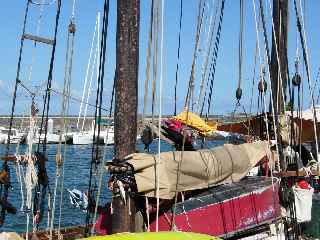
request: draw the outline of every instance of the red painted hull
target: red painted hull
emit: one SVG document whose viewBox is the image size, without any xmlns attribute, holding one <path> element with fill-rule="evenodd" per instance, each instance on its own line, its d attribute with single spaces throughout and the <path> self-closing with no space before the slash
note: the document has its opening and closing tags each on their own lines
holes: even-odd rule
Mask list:
<svg viewBox="0 0 320 240">
<path fill-rule="evenodd" d="M 258 177 L 244 180 L 239 183 L 226 185 L 213 188 L 200 196 L 194 197 L 178 204 L 176 210 L 175 225 L 176 229 L 182 231 L 203 233 L 215 236 L 231 236 L 241 232 L 256 228 L 267 223 L 277 220 L 280 216 L 280 207 L 278 195 L 278 184 L 272 185 L 270 178 Z M 172 226 L 172 209 L 159 216 L 159 230 L 162 231 L 170 230 Z M 150 226 L 151 231 L 155 231 L 156 223 L 154 220 Z"/>
</svg>

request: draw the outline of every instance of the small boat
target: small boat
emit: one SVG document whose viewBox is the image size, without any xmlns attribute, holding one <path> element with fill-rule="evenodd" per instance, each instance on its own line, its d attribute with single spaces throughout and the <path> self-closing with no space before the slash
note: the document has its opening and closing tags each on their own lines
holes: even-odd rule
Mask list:
<svg viewBox="0 0 320 240">
<path fill-rule="evenodd" d="M 17 129 L 13 128 L 11 130 L 10 139 L 10 143 L 14 144 L 21 143 L 25 140 L 25 134 L 20 132 Z M 0 143 L 4 134 L 5 138 L 3 143 L 7 143 L 8 141 L 8 137 L 9 129 L 5 128 L 0 128 Z"/>
<path fill-rule="evenodd" d="M 0 127 L 0 140 L 0 144 L 4 144 L 6 139 L 6 137 L 7 135 L 1 132 L 1 131 L 3 128 L 4 127 Z"/>
<path fill-rule="evenodd" d="M 83 145 L 92 144 L 93 142 L 93 132 L 91 131 L 80 131 L 82 132 L 74 133 L 72 136 L 72 140 L 73 144 L 78 145 Z"/>
<path fill-rule="evenodd" d="M 114 143 L 114 127 L 112 126 L 108 126 L 105 130 L 100 133 L 100 136 L 103 137 L 103 141 L 105 145 L 113 145 Z"/>
</svg>

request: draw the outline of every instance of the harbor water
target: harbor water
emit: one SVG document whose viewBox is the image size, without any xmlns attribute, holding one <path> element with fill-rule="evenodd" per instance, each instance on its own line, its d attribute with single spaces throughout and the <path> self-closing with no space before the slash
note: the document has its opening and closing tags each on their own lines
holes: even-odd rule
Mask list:
<svg viewBox="0 0 320 240">
<path fill-rule="evenodd" d="M 84 192 L 88 190 L 91 155 L 92 147 L 89 145 L 66 145 L 66 158 L 64 162 L 64 189 L 63 200 L 61 210 L 61 226 L 64 227 L 80 225 L 84 225 L 86 214 L 79 209 L 72 206 L 70 202 L 68 190 L 74 188 Z M 5 222 L 1 230 L 4 231 L 26 232 L 27 215 L 25 211 L 21 211 L 22 197 L 20 186 L 18 182 L 15 166 L 11 161 L 10 166 L 11 180 L 13 189 L 9 193 L 9 202 L 17 208 L 17 214 L 15 215 L 7 214 Z M 53 194 L 54 190 L 56 169 L 55 160 L 57 149 L 57 145 L 47 145 L 48 161 L 46 165 L 50 183 L 50 190 Z M 111 195 L 107 188 L 108 174 L 105 172 L 103 179 L 101 197 L 99 205 L 103 205 L 110 200 Z M 105 160 L 109 160 L 112 159 L 114 150 L 112 146 L 100 146 L 100 149 L 105 152 Z M 56 201 L 57 201 L 54 222 L 56 227 L 58 226 L 60 203 L 60 197 L 58 194 Z M 156 153 L 158 148 L 158 141 L 154 140 L 150 147 L 151 152 Z M 172 150 L 172 147 L 164 142 L 161 142 L 161 151 L 168 151 Z M 46 229 L 48 225 L 47 217 L 45 214 L 40 226 L 41 229 Z M 4 156 L 6 146 L 4 145 L 0 145 L 0 156 Z M 222 141 L 217 141 L 210 143 L 207 147 L 209 147 L 222 144 Z M 10 151 L 13 155 L 16 151 L 16 145 L 10 145 Z M 22 155 L 26 150 L 26 145 L 21 145 L 19 151 Z M 143 144 L 138 142 L 137 149 L 142 152 L 144 148 Z M 30 217 L 30 224 L 29 230 L 32 230 L 32 217 Z M 31 212 L 29 216 L 33 216 Z"/>
</svg>

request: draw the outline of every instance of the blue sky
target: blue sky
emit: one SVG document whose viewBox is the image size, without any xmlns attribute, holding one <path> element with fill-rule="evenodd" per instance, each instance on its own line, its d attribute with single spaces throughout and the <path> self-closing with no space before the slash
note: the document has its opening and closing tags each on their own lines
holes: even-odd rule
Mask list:
<svg viewBox="0 0 320 240">
<path fill-rule="evenodd" d="M 233 110 L 235 103 L 235 90 L 237 86 L 238 72 L 239 0 L 226 0 L 225 10 L 220 47 L 214 86 L 212 112 L 217 113 L 227 113 Z M 24 11 L 26 0 L 12 0 L 10 1 L 3 1 L 0 10 L 0 33 L 1 37 L 0 56 L 0 114 L 10 113 L 12 93 L 17 68 L 18 56 Z M 75 48 L 72 83 L 72 94 L 76 97 L 81 98 L 86 69 L 97 12 L 103 10 L 103 0 L 77 0 L 75 16 L 77 29 L 75 41 Z M 173 97 L 174 93 L 175 69 L 177 57 L 179 11 L 180 0 L 166 0 L 164 16 L 164 55 L 163 110 L 164 114 L 172 114 L 174 107 Z M 180 67 L 178 93 L 178 110 L 182 110 L 190 73 L 194 46 L 198 4 L 198 0 L 184 0 L 182 27 Z M 253 5 L 252 0 L 245 0 L 245 12 L 243 70 L 243 97 L 242 102 L 247 109 L 250 101 L 256 38 Z M 320 54 L 319 50 L 320 34 L 317 27 L 320 19 L 319 11 L 320 7 L 320 1 L 314 0 L 308 0 L 306 7 L 306 26 L 311 68 L 312 81 L 315 80 L 319 65 Z M 53 78 L 53 86 L 62 90 L 63 84 L 67 29 L 71 12 L 72 0 L 63 0 L 62 5 Z M 116 0 L 110 0 L 109 26 L 104 96 L 104 106 L 109 106 L 115 63 Z M 139 108 L 141 112 L 143 102 L 147 43 L 150 8 L 150 0 L 141 0 L 139 87 Z M 40 85 L 47 77 L 50 54 L 50 47 L 38 45 L 35 56 L 35 61 L 31 83 L 25 83 L 29 86 Z M 290 1 L 289 50 L 290 74 L 294 71 L 293 63 L 296 50 L 296 22 L 293 10 L 293 1 Z M 53 23 L 55 6 L 44 7 L 44 18 L 40 31 L 40 36 L 50 36 L 53 32 Z M 33 47 L 31 42 L 26 42 L 21 71 L 21 80 L 27 79 L 32 56 Z M 24 91 L 20 89 L 18 95 L 16 113 L 20 114 L 28 110 L 30 102 Z M 39 7 L 31 7 L 27 33 L 35 33 L 37 17 L 39 12 Z M 56 114 L 60 112 L 61 106 L 61 97 L 54 94 L 52 99 L 51 113 Z M 304 107 L 308 107 L 310 103 L 306 79 L 304 79 Z M 196 69 L 196 95 L 198 94 L 199 78 L 202 59 L 199 59 Z M 79 103 L 71 101 L 70 114 L 77 114 L 79 110 Z M 269 33 L 271 28 L 270 10 L 267 6 L 266 11 Z M 255 85 L 254 97 L 255 111 L 258 91 Z M 38 105 L 42 106 L 41 97 L 37 97 Z M 147 110 L 150 112 L 151 101 L 149 101 Z M 213 0 L 207 0 L 208 4 L 212 4 Z M 90 102 L 94 102 L 93 97 Z"/>
</svg>

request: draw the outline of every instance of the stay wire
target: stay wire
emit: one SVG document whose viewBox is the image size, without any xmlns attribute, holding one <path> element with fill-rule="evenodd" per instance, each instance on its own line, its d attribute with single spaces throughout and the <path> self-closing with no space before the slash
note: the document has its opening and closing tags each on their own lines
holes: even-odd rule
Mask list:
<svg viewBox="0 0 320 240">
<path fill-rule="evenodd" d="M 196 36 L 194 50 L 193 54 L 193 58 L 190 75 L 188 85 L 187 94 L 185 99 L 185 103 L 184 107 L 186 108 L 188 103 L 190 104 L 191 102 L 191 110 L 193 110 L 193 95 L 194 87 L 195 71 L 197 55 L 198 48 L 199 46 L 201 31 L 203 23 L 203 19 L 205 7 L 205 1 L 200 0 L 199 3 L 199 8 L 197 22 Z M 189 101 L 189 98 L 191 98 L 191 101 Z"/>
<path fill-rule="evenodd" d="M 117 77 L 117 71 L 115 70 L 113 82 L 112 91 L 110 106 L 109 115 L 110 119 L 112 117 L 113 105 L 114 98 L 115 92 L 115 84 Z"/>
<path fill-rule="evenodd" d="M 149 86 L 150 76 L 150 65 L 151 51 L 153 39 L 153 34 L 154 16 L 154 10 L 153 12 L 154 6 L 154 0 L 152 0 L 151 3 L 151 11 L 149 23 L 148 45 L 147 49 L 146 60 L 145 80 L 145 84 L 144 101 L 143 110 L 142 121 L 145 117 L 146 112 L 148 97 Z"/>
<path fill-rule="evenodd" d="M 48 124 L 48 120 L 50 105 L 50 90 L 52 82 L 53 68 L 55 57 L 57 34 L 61 9 L 61 0 L 57 0 L 57 9 L 55 23 L 54 37 L 54 41 L 51 56 L 49 68 L 49 72 L 48 76 L 46 93 L 45 98 L 41 120 L 41 124 L 38 145 L 37 150 L 39 153 L 40 147 L 40 136 L 42 133 L 43 124 L 45 120 L 44 136 L 42 153 L 44 158 L 46 155 L 47 131 Z M 33 208 L 34 213 L 39 211 L 41 220 L 44 208 L 44 199 L 46 195 L 47 189 L 49 190 L 49 194 L 51 194 L 49 187 L 49 183 L 47 182 L 44 184 L 38 183 L 36 189 L 36 193 L 34 197 L 34 210 Z M 38 164 L 38 175 L 44 175 L 49 181 L 47 174 L 45 164 L 42 167 L 41 164 Z M 37 224 L 36 228 L 38 228 L 38 222 Z M 37 198 L 40 196 L 40 199 Z"/>
<path fill-rule="evenodd" d="M 213 16 L 211 16 L 209 25 L 208 36 L 209 45 L 206 51 L 206 56 L 205 61 L 203 65 L 203 69 L 199 91 L 199 93 L 197 105 L 197 111 L 200 115 L 201 110 L 202 111 L 201 107 L 202 108 L 201 102 L 203 98 L 204 92 L 204 85 L 205 79 L 207 75 L 208 69 L 209 59 L 211 55 L 213 43 L 213 39 L 215 31 L 214 32 L 217 20 L 216 22 L 219 8 L 219 2 L 221 1 L 215 1 L 213 8 L 215 10 L 213 14 L 214 14 L 214 17 L 213 19 L 212 18 Z M 208 87 L 208 82 L 207 80 L 206 87 L 207 89 Z M 213 20 L 213 26 L 212 25 L 212 19 Z M 211 70 L 211 66 L 209 67 L 210 69 L 208 70 Z M 210 39 L 209 37 L 210 34 Z"/>
<path fill-rule="evenodd" d="M 244 6 L 243 0 L 240 0 L 240 23 L 239 40 L 239 67 L 238 65 L 239 69 L 238 84 L 238 89 L 241 89 L 242 73 L 242 69 L 243 51 L 243 28 L 244 28 L 243 24 Z"/>
<path fill-rule="evenodd" d="M 89 204 L 86 216 L 86 220 L 85 235 L 90 235 L 89 230 L 89 226 L 91 218 L 90 210 L 92 202 L 97 187 L 92 188 L 93 174 L 93 170 L 96 171 L 99 163 L 98 158 L 99 160 L 99 142 L 100 130 L 101 112 L 101 108 L 98 108 L 102 103 L 104 71 L 106 53 L 108 25 L 109 7 L 109 0 L 105 0 L 104 5 L 103 25 L 102 30 L 101 45 L 100 49 L 103 49 L 100 53 L 99 75 L 98 78 L 98 85 L 96 97 L 95 121 L 94 127 L 93 138 L 92 154 L 92 158 L 90 166 L 90 174 L 89 181 L 88 196 Z M 98 125 L 98 132 L 96 136 L 96 131 Z M 95 183 L 96 187 L 96 180 Z"/>
<path fill-rule="evenodd" d="M 179 67 L 180 57 L 181 39 L 182 20 L 183 14 L 183 0 L 180 0 L 180 9 L 179 26 L 178 44 L 177 60 L 176 67 L 175 78 L 174 95 L 174 115 L 178 114 L 177 113 L 177 93 L 178 77 Z"/>
<path fill-rule="evenodd" d="M 10 140 L 13 122 L 13 116 L 15 111 L 15 107 L 17 94 L 17 90 L 20 80 L 20 73 L 22 57 L 24 42 L 24 37 L 23 37 L 25 33 L 27 20 L 29 9 L 29 0 L 27 2 L 27 3 L 25 11 L 22 34 L 20 42 L 20 47 L 19 54 L 18 65 L 16 74 L 16 78 L 13 96 L 12 100 L 12 104 L 10 120 L 9 125 L 8 138 L 6 148 L 6 155 L 10 154 L 9 153 Z M 6 161 L 3 163 L 7 164 Z"/>
<path fill-rule="evenodd" d="M 43 130 L 43 124 L 45 124 L 44 133 L 43 152 L 44 156 L 46 152 L 47 134 L 47 130 L 48 120 L 50 105 L 50 98 L 51 96 L 50 91 L 52 83 L 53 69 L 55 57 L 57 34 L 59 22 L 61 7 L 61 0 L 57 0 L 57 10 L 55 24 L 54 37 L 54 41 L 51 56 L 49 68 L 49 71 L 47 83 L 47 87 L 45 97 L 43 110 L 41 118 L 40 132 L 37 151 L 38 150 L 39 151 L 41 141 L 40 140 L 40 136 Z"/>
<path fill-rule="evenodd" d="M 318 153 L 318 133 L 316 123 L 317 125 L 317 118 L 316 114 L 315 105 L 314 95 L 311 88 L 311 81 L 310 70 L 307 53 L 306 41 L 305 37 L 305 33 L 303 34 L 304 29 L 304 25 L 300 22 L 304 19 L 300 19 L 299 10 L 298 12 L 297 4 L 297 0 L 294 0 L 294 6 L 296 14 L 297 25 L 299 33 L 300 39 L 300 43 L 302 48 L 302 52 L 304 61 L 305 68 L 307 76 L 309 92 L 311 96 L 313 112 L 314 134 L 316 146 L 316 152 Z M 320 159 L 318 158 L 318 154 L 316 154 L 316 159 L 319 163 Z"/>
<path fill-rule="evenodd" d="M 213 53 L 213 55 L 212 70 L 210 75 L 209 73 L 208 82 L 210 78 L 211 79 L 210 82 L 208 98 L 207 103 L 208 104 L 207 108 L 206 119 L 208 119 L 208 116 L 210 112 L 212 98 L 213 90 L 213 85 L 215 78 L 216 64 L 217 60 L 221 34 L 223 19 L 224 14 L 225 0 L 222 0 L 220 12 L 219 24 L 218 25 L 215 43 L 215 47 Z M 202 109 L 201 112 L 201 116 L 203 111 L 204 101 L 203 103 Z"/>
<path fill-rule="evenodd" d="M 60 121 L 60 126 L 63 126 L 63 130 L 60 132 L 58 148 L 56 156 L 56 181 L 54 191 L 52 213 L 50 229 L 50 238 L 52 238 L 52 231 L 54 226 L 55 210 L 55 206 L 57 190 L 59 178 L 61 179 L 60 186 L 60 200 L 59 209 L 58 230 L 58 234 L 60 234 L 61 219 L 62 205 L 64 186 L 64 168 L 66 157 L 66 138 L 64 144 L 64 152 L 62 157 L 61 151 L 62 145 L 62 136 L 66 137 L 67 135 L 66 118 L 65 118 L 68 113 L 69 98 L 65 97 L 70 95 L 70 90 L 72 70 L 73 65 L 74 45 L 75 32 L 74 13 L 74 8 L 75 0 L 74 0 L 72 14 L 68 28 L 67 44 L 65 70 L 64 83 L 63 94 L 63 98 L 61 110 L 61 115 L 62 117 Z"/>
<path fill-rule="evenodd" d="M 20 46 L 18 63 L 14 91 L 12 101 L 11 113 L 10 118 L 8 135 L 6 149 L 5 155 L 7 156 L 9 155 L 10 145 L 10 138 L 12 130 L 14 111 L 15 113 L 15 108 L 17 92 L 17 89 L 19 81 L 22 56 L 24 43 L 24 39 L 23 37 L 25 33 L 26 27 L 27 19 L 29 8 L 29 1 L 27 1 L 24 18 L 22 34 L 20 42 Z M 9 166 L 7 160 L 5 160 L 2 166 L 2 169 L 8 173 L 8 177 L 9 181 L 5 184 L 0 186 L 1 187 L 0 194 L 0 195 L 3 200 L 7 200 L 9 192 L 10 184 L 10 172 Z M 1 206 L 0 218 L 2 223 L 0 223 L 0 227 L 1 227 L 5 219 L 6 212 L 5 207 Z"/>
</svg>

